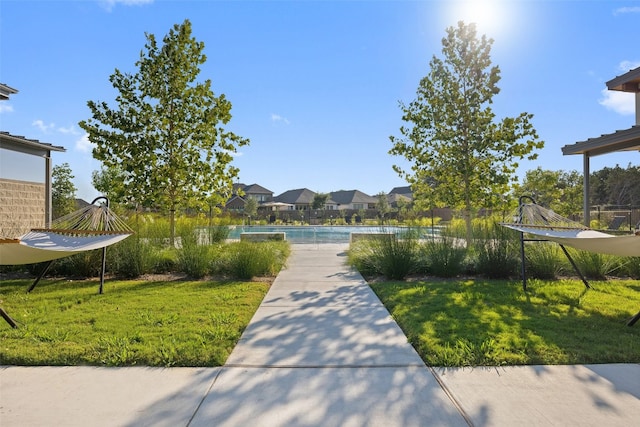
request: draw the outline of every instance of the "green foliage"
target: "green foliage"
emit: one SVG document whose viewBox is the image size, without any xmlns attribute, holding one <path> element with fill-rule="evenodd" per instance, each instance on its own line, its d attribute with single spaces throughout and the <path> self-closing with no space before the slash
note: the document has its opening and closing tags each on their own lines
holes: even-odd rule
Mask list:
<svg viewBox="0 0 640 427">
<path fill-rule="evenodd" d="M 518 189 L 518 193 L 522 195 L 528 195 L 534 198 L 538 204 L 549 208 L 561 215 L 568 217 L 572 214 L 582 211 L 583 185 L 583 175 L 575 171 L 566 172 L 561 170 L 557 171 L 544 170 L 540 167 L 535 169 L 527 171 L 522 185 Z"/>
<path fill-rule="evenodd" d="M 565 269 L 564 256 L 557 244 L 546 242 L 534 242 L 536 243 L 526 244 L 525 248 L 527 277 L 542 279 L 554 279 Z"/>
<path fill-rule="evenodd" d="M 582 274 L 589 278 L 603 280 L 609 275 L 621 269 L 622 266 L 620 257 L 592 252 L 576 250 L 569 248 L 567 248 Z"/>
<path fill-rule="evenodd" d="M 198 279 L 203 277 L 209 272 L 211 262 L 209 246 L 199 244 L 199 235 L 192 231 L 181 233 L 181 240 L 182 246 L 178 251 L 178 268 L 191 277 Z"/>
<path fill-rule="evenodd" d="M 591 203 L 595 205 L 632 205 L 636 206 L 640 205 L 640 166 L 629 164 L 625 170 L 617 165 L 614 168 L 606 167 L 591 174 L 590 179 L 591 184 L 590 188 L 591 192 L 590 197 Z"/>
<path fill-rule="evenodd" d="M 640 279 L 640 257 L 629 257 L 625 263 L 623 271 L 631 277 L 631 278 Z"/>
<path fill-rule="evenodd" d="M 371 287 L 400 326 L 420 355 L 429 366 L 451 366 L 616 363 L 640 363 L 640 329 L 625 327 L 625 322 L 636 313 L 640 304 L 640 296 L 633 281 L 592 282 L 593 289 L 587 290 L 580 280 L 547 281 L 531 280 L 527 292 L 523 294 L 520 281 L 463 279 L 453 280 L 373 283 Z"/>
<path fill-rule="evenodd" d="M 72 181 L 74 177 L 68 163 L 62 163 L 64 164 L 54 166 L 52 170 L 52 191 L 51 195 L 52 199 L 52 215 L 53 219 L 59 218 L 76 210 L 76 188 Z"/>
<path fill-rule="evenodd" d="M 369 276 L 382 275 L 388 279 L 399 280 L 418 270 L 419 257 L 417 240 L 415 234 L 410 231 L 398 237 L 392 234 L 376 236 L 361 239 L 351 244 L 348 254 L 349 263 L 359 270 L 364 275 Z"/>
<path fill-rule="evenodd" d="M 391 207 L 387 198 L 387 195 L 383 192 L 381 192 L 376 195 L 377 200 L 376 205 L 376 210 L 378 211 L 378 215 L 380 223 L 383 223 L 387 214 L 391 211 Z"/>
<path fill-rule="evenodd" d="M 205 228 L 204 231 L 206 240 L 209 244 L 220 243 L 224 242 L 228 238 L 230 231 L 228 226 L 211 226 Z"/>
<path fill-rule="evenodd" d="M 130 278 L 134 278 L 153 271 L 155 262 L 154 255 L 154 250 L 148 242 L 142 239 L 137 235 L 133 235 L 118 243 L 110 247 L 107 251 L 107 266 L 110 272 L 120 277 Z"/>
<path fill-rule="evenodd" d="M 125 197 L 125 193 L 123 183 L 125 179 L 125 173 L 118 164 L 117 166 L 107 167 L 103 166 L 99 171 L 92 171 L 92 185 L 103 195 L 109 198 L 111 204 L 121 204 L 126 205 L 128 202 Z"/>
<path fill-rule="evenodd" d="M 80 123 L 80 127 L 88 133 L 90 141 L 95 144 L 93 155 L 108 169 L 119 168 L 122 172 L 123 194 L 126 199 L 143 205 L 163 208 L 170 212 L 170 239 L 172 244 L 175 236 L 173 216 L 177 208 L 208 205 L 212 206 L 226 202 L 232 191 L 232 184 L 239 171 L 231 163 L 237 148 L 250 142 L 222 128 L 231 120 L 231 104 L 223 95 L 215 96 L 211 88 L 211 81 L 196 82 L 201 66 L 205 61 L 204 44 L 191 37 L 191 23 L 187 19 L 180 25 L 175 25 L 163 39 L 163 45 L 159 46 L 154 35 L 146 34 L 147 42 L 136 65 L 139 69 L 136 74 L 124 73 L 117 69 L 109 79 L 119 94 L 116 99 L 118 106 L 113 109 L 105 102 L 87 102 L 93 117 Z"/>
<path fill-rule="evenodd" d="M 464 262 L 467 250 L 459 241 L 454 238 L 443 236 L 444 237 L 429 240 L 421 246 L 420 251 L 426 265 L 426 271 L 434 276 L 447 278 L 456 276 L 462 273 L 464 269 Z"/>
<path fill-rule="evenodd" d="M 499 92 L 500 69 L 491 65 L 490 53 L 493 40 L 477 36 L 475 24 L 459 22 L 457 27 L 449 27 L 443 42 L 443 59 L 434 56 L 430 63 L 430 72 L 420 81 L 415 100 L 408 105 L 401 103 L 402 119 L 408 124 L 400 129 L 401 137 L 390 137 L 392 144 L 390 154 L 403 156 L 412 164 L 410 172 L 398 166 L 393 167 L 413 188 L 415 204 L 423 208 L 445 206 L 464 209 L 467 228 L 467 242 L 471 237 L 471 214 L 474 208 L 496 206 L 514 180 L 519 159 L 535 159 L 533 151 L 544 147 L 531 123 L 532 115 L 525 112 L 516 117 L 507 117 L 497 122 L 490 106 L 493 96 Z"/>
<path fill-rule="evenodd" d="M 245 200 L 244 211 L 245 214 L 251 218 L 255 218 L 257 213 L 258 206 L 258 202 L 256 198 L 248 196 Z"/>
<path fill-rule="evenodd" d="M 171 366 L 222 366 L 268 290 L 268 283 L 256 282 L 169 281 L 163 282 L 139 281 L 106 281 L 107 293 L 98 294 L 95 281 L 60 281 L 44 280 L 29 294 L 24 294 L 31 280 L 4 280 L 0 289 L 0 298 L 3 302 L 3 308 L 14 315 L 19 327 L 0 326 L 0 358 L 3 364 L 26 365 Z"/>
<path fill-rule="evenodd" d="M 478 273 L 490 278 L 507 278 L 515 276 L 519 270 L 520 261 L 519 250 L 519 242 L 515 232 L 506 228 L 493 223 L 486 223 L 482 226 L 480 226 L 474 231 L 473 248 L 473 252 L 476 258 L 475 269 Z"/>
<path fill-rule="evenodd" d="M 324 209 L 327 202 L 329 198 L 329 194 L 325 193 L 316 193 L 314 196 L 312 203 L 312 209 L 316 210 L 320 209 Z"/>
<path fill-rule="evenodd" d="M 270 241 L 266 242 L 237 242 L 229 244 L 226 253 L 226 261 L 222 267 L 223 271 L 232 275 L 233 277 L 244 280 L 259 276 L 265 276 L 277 274 L 284 264 L 290 252 L 290 248 L 288 243 L 283 241 Z"/>
</svg>

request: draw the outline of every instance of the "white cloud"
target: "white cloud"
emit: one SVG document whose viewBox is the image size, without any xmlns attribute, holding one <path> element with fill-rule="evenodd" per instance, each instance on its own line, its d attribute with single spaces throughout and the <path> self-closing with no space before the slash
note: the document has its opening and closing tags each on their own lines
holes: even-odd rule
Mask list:
<svg viewBox="0 0 640 427">
<path fill-rule="evenodd" d="M 57 129 L 60 133 L 74 135 L 80 135 L 80 133 L 73 125 L 67 128 L 63 127 L 60 127 Z"/>
<path fill-rule="evenodd" d="M 85 134 L 75 142 L 75 149 L 81 152 L 86 153 L 91 153 L 94 147 L 94 144 L 89 140 L 88 135 L 89 134 Z"/>
<path fill-rule="evenodd" d="M 281 116 L 277 114 L 272 113 L 271 116 L 271 121 L 275 123 L 280 122 L 281 122 L 288 125 L 290 123 L 288 119 Z"/>
<path fill-rule="evenodd" d="M 622 115 L 632 115 L 635 111 L 635 97 L 633 93 L 622 92 L 618 91 L 611 91 L 607 89 L 602 89 L 602 97 L 598 102 L 606 108 Z"/>
<path fill-rule="evenodd" d="M 633 115 L 635 112 L 635 94 L 604 89 L 601 91 L 602 97 L 598 102 L 606 108 L 622 115 Z M 623 74 L 640 66 L 640 61 L 632 61 L 626 60 L 621 62 L 618 67 L 619 72 Z"/>
<path fill-rule="evenodd" d="M 99 0 L 102 7 L 108 11 L 111 11 L 116 5 L 120 4 L 124 6 L 137 6 L 149 4 L 153 3 L 154 0 Z"/>
<path fill-rule="evenodd" d="M 631 61 L 625 60 L 627 61 L 622 61 L 619 65 L 619 70 L 625 73 L 640 66 L 640 61 Z"/>
<path fill-rule="evenodd" d="M 32 126 L 34 126 L 38 128 L 42 133 L 48 133 L 52 130 L 56 128 L 54 123 L 46 124 L 43 120 L 39 120 L 39 119 L 32 122 Z"/>
<path fill-rule="evenodd" d="M 5 102 L 1 102 L 0 105 L 0 114 L 3 113 L 8 113 L 13 112 L 13 108 L 12 105 L 8 104 Z"/>
<path fill-rule="evenodd" d="M 621 14 L 634 13 L 640 13 L 640 6 L 635 6 L 633 7 L 622 7 L 614 10 L 613 14 L 616 16 Z"/>
</svg>

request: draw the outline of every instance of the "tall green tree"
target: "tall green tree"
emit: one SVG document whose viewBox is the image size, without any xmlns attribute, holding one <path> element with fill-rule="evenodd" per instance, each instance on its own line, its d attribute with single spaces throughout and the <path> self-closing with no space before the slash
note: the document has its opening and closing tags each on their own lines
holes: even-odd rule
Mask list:
<svg viewBox="0 0 640 427">
<path fill-rule="evenodd" d="M 124 186 L 125 175 L 121 168 L 116 166 L 117 167 L 103 167 L 99 170 L 94 170 L 92 173 L 92 184 L 97 191 L 109 198 L 110 202 L 123 203 L 127 203 Z"/>
<path fill-rule="evenodd" d="M 617 206 L 630 205 L 635 206 L 640 205 L 640 166 L 634 166 L 630 163 L 625 170 L 618 165 L 612 168 L 606 167 L 598 171 L 592 172 L 590 177 L 591 189 L 590 199 L 592 204 L 599 205 L 619 205 Z"/>
<path fill-rule="evenodd" d="M 316 210 L 320 209 L 324 209 L 327 202 L 329 198 L 329 194 L 325 193 L 316 193 L 314 196 L 312 203 L 312 209 Z"/>
<path fill-rule="evenodd" d="M 76 209 L 76 194 L 77 190 L 72 181 L 74 176 L 68 163 L 62 163 L 64 164 L 54 166 L 52 170 L 52 217 L 55 219 L 63 216 L 72 212 Z"/>
<path fill-rule="evenodd" d="M 582 210 L 583 185 L 582 174 L 576 171 L 565 171 L 561 170 L 557 171 L 545 170 L 540 167 L 527 171 L 522 184 L 517 190 L 517 194 L 524 195 L 528 195 L 534 198 L 538 204 L 547 207 L 564 216 L 569 216 Z"/>
<path fill-rule="evenodd" d="M 247 216 L 249 220 L 249 225 L 251 221 L 251 218 L 255 218 L 257 214 L 258 206 L 258 202 L 256 198 L 252 196 L 246 196 L 245 201 L 244 208 L 244 212 Z"/>
<path fill-rule="evenodd" d="M 388 200 L 386 193 L 381 192 L 376 195 L 377 199 L 376 205 L 376 209 L 378 212 L 379 218 L 381 223 L 384 223 L 385 216 L 391 211 L 391 207 Z"/>
<path fill-rule="evenodd" d="M 400 137 L 391 136 L 391 154 L 405 157 L 411 165 L 408 171 L 394 164 L 394 170 L 412 186 L 418 207 L 426 208 L 447 206 L 463 210 L 466 222 L 467 240 L 471 240 L 471 220 L 474 210 L 484 205 L 496 205 L 516 181 L 515 173 L 520 159 L 535 159 L 537 155 L 531 152 L 544 146 L 531 123 L 532 115 L 527 113 L 497 121 L 491 106 L 494 95 L 499 93 L 500 68 L 492 65 L 490 54 L 493 41 L 484 35 L 478 38 L 475 24 L 459 22 L 457 26 L 447 28 L 446 35 L 442 40 L 442 59 L 434 55 L 430 62 L 430 72 L 420 81 L 414 101 L 407 105 L 399 102 L 406 124 L 400 128 Z"/>
<path fill-rule="evenodd" d="M 216 96 L 211 89 L 211 80 L 197 81 L 201 65 L 205 63 L 204 44 L 193 38 L 190 20 L 186 20 L 180 25 L 175 25 L 159 44 L 153 34 L 146 34 L 147 41 L 136 64 L 138 71 L 134 74 L 124 73 L 117 69 L 110 77 L 110 81 L 119 94 L 116 98 L 117 108 L 112 108 L 105 102 L 87 102 L 93 117 L 79 124 L 89 135 L 89 140 L 95 144 L 93 155 L 108 168 L 119 167 L 123 172 L 124 196 L 129 200 L 166 209 L 170 212 L 171 234 L 172 243 L 175 236 L 175 213 L 178 208 L 194 207 L 217 200 L 221 205 L 232 193 L 232 184 L 239 171 L 230 164 L 238 147 L 248 144 L 248 140 L 224 129 L 231 118 L 231 104 L 223 94 Z"/>
</svg>

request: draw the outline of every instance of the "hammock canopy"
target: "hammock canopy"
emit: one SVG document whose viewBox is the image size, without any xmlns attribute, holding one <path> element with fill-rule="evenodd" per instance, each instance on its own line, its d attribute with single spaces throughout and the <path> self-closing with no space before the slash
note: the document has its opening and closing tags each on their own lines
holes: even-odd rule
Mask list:
<svg viewBox="0 0 640 427">
<path fill-rule="evenodd" d="M 91 204 L 86 207 L 54 221 L 49 229 L 33 229 L 17 239 L 6 239 L 0 240 L 0 265 L 17 265 L 44 262 L 66 257 L 79 252 L 104 248 L 120 241 L 133 234 L 133 230 L 122 220 L 115 215 L 105 204 L 97 205 Z"/>
<path fill-rule="evenodd" d="M 563 217 L 548 209 L 535 204 L 521 204 L 515 223 L 500 223 L 504 226 L 520 232 L 533 235 L 568 246 L 578 249 L 597 253 L 631 257 L 640 256 L 640 235 L 633 234 L 617 236 L 589 229 L 583 225 Z"/>
</svg>

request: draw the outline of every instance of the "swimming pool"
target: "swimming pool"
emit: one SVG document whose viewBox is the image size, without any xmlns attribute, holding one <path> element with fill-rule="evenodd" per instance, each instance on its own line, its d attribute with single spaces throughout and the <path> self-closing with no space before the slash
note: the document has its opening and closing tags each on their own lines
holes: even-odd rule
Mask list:
<svg viewBox="0 0 640 427">
<path fill-rule="evenodd" d="M 228 239 L 240 239 L 240 234 L 244 232 L 285 232 L 286 240 L 292 243 L 306 243 L 310 244 L 321 243 L 349 243 L 351 232 L 364 233 L 372 233 L 389 232 L 394 233 L 399 236 L 410 231 L 418 233 L 418 238 L 425 238 L 438 233 L 437 228 L 432 231 L 431 227 L 372 226 L 371 226 L 231 226 Z"/>
</svg>

